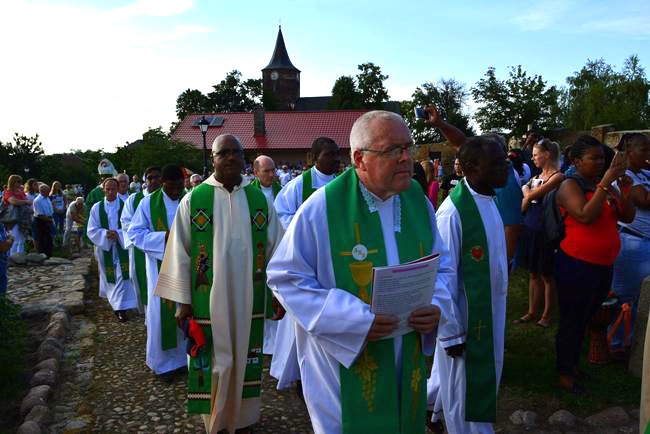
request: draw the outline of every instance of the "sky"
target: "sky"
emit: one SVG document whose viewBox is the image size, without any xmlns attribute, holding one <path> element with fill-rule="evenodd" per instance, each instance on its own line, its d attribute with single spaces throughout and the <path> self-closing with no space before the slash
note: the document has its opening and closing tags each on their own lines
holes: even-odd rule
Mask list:
<svg viewBox="0 0 650 434">
<path fill-rule="evenodd" d="M 177 95 L 189 88 L 208 93 L 234 68 L 242 72 L 244 78 L 261 78 L 261 71 L 270 61 L 280 23 L 291 62 L 301 71 L 301 96 L 329 95 L 337 77 L 357 74 L 357 65 L 372 61 L 389 77 L 385 83 L 392 100 L 408 99 L 419 84 L 452 77 L 470 88 L 483 77 L 488 67 L 496 67 L 497 78 L 506 79 L 509 66 L 521 65 L 530 74 L 539 74 L 551 85 L 564 85 L 568 76 L 581 69 L 587 60 L 602 58 L 619 69 L 628 56 L 637 54 L 646 70 L 650 65 L 650 0 L 613 1 L 587 0 L 438 1 L 262 0 L 235 1 L 205 0 L 13 0 L 0 2 L 0 141 L 9 142 L 15 132 L 29 136 L 39 134 L 46 153 L 68 152 L 73 149 L 102 149 L 109 151 L 140 138 L 148 128 L 162 127 L 166 131 L 176 119 L 175 107 Z"/>
</svg>

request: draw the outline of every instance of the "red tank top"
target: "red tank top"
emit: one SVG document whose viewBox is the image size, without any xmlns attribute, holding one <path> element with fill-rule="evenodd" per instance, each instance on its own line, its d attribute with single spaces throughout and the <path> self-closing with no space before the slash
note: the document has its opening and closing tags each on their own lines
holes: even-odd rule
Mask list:
<svg viewBox="0 0 650 434">
<path fill-rule="evenodd" d="M 571 257 L 593 264 L 607 266 L 613 265 L 620 250 L 620 238 L 617 229 L 617 218 L 616 207 L 606 200 L 599 216 L 592 224 L 582 224 L 567 214 L 565 221 L 565 237 L 560 244 L 560 248 Z M 593 192 L 585 192 L 587 202 L 594 196 Z M 566 213 L 565 209 L 560 207 L 562 213 Z"/>
</svg>

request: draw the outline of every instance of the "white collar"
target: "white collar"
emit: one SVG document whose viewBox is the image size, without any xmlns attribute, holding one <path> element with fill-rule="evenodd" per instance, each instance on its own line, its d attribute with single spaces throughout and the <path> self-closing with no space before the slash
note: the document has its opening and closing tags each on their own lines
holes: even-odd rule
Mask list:
<svg viewBox="0 0 650 434">
<path fill-rule="evenodd" d="M 317 176 L 322 179 L 329 180 L 334 179 L 336 175 L 335 174 L 329 175 L 327 175 L 318 170 L 315 165 L 314 165 L 311 170 L 313 170 L 313 173 Z"/>
<path fill-rule="evenodd" d="M 377 204 L 387 204 L 388 202 L 392 202 L 393 208 L 393 228 L 394 232 L 401 232 L 401 202 L 399 194 L 391 196 L 385 200 L 383 200 L 367 189 L 367 187 L 359 179 L 359 187 L 363 197 L 368 207 L 369 213 L 377 212 L 378 210 Z"/>
</svg>

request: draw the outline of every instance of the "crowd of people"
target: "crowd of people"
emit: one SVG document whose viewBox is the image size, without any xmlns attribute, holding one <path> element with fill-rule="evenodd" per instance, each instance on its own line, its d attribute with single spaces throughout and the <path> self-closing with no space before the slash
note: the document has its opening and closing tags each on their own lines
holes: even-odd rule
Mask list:
<svg viewBox="0 0 650 434">
<path fill-rule="evenodd" d="M 147 168 L 142 179 L 118 173 L 107 159 L 99 163 L 100 185 L 83 198 L 55 181 L 51 187 L 12 174 L 2 197 L 6 210 L 2 219 L 11 235 L 0 229 L 0 251 L 20 252 L 29 236 L 44 253 L 51 254 L 53 232 L 68 234 L 82 227 L 94 248 L 100 276 L 99 293 L 109 302 L 119 322 L 129 321 L 136 309 L 144 314 L 147 332 L 145 365 L 166 384 L 187 374 L 188 412 L 203 415 L 207 432 L 246 432 L 259 419 L 263 354 L 271 358 L 270 371 L 280 389 L 295 386 L 306 404 L 315 433 L 364 432 L 424 433 L 425 424 L 436 433 L 492 433 L 502 368 L 506 327 L 550 327 L 559 311 L 556 344 L 557 386 L 572 394 L 584 394 L 586 376 L 579 366 L 582 341 L 590 320 L 609 296 L 617 299 L 621 316 L 628 312 L 627 327 L 615 316 L 608 332 L 612 357 L 625 357 L 631 345 L 641 281 L 650 274 L 650 138 L 641 134 L 625 134 L 615 152 L 591 136 L 582 136 L 565 148 L 533 131 L 515 148 L 495 133 L 469 138 L 428 107 L 428 122 L 440 130 L 457 153 L 450 171 L 444 176 L 440 160 L 415 161 L 416 148 L 404 119 L 393 113 L 375 110 L 359 117 L 350 134 L 350 167 L 341 162 L 339 144 L 325 136 L 311 143 L 312 166 L 276 164 L 271 157 L 260 155 L 247 167 L 239 138 L 225 133 L 212 143 L 213 174 L 205 180 L 175 164 Z M 432 254 L 440 255 L 432 301 L 401 320 L 409 325 L 407 334 L 393 335 L 401 319 L 371 311 L 372 281 L 368 276 L 373 267 L 401 265 Z M 518 266 L 529 271 L 529 309 L 511 325 L 505 324 L 509 273 Z M 425 361 L 434 356 L 430 372 Z"/>
</svg>

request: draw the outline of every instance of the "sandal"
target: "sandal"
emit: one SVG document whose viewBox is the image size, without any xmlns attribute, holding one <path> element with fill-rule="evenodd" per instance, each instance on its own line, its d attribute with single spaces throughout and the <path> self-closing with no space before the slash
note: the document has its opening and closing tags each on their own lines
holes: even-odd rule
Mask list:
<svg viewBox="0 0 650 434">
<path fill-rule="evenodd" d="M 536 321 L 536 325 L 545 329 L 547 329 L 550 327 L 551 323 L 550 319 L 541 318 L 537 323 Z"/>
<path fill-rule="evenodd" d="M 534 321 L 536 319 L 535 316 L 529 313 L 526 314 L 520 318 L 513 321 L 513 324 L 522 324 Z"/>
</svg>

